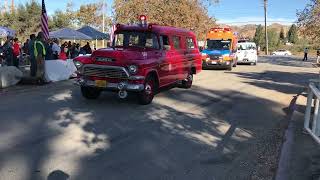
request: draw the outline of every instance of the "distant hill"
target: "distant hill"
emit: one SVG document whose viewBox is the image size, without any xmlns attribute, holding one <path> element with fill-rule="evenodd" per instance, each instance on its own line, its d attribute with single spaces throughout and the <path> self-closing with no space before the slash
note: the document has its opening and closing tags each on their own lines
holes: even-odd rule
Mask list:
<svg viewBox="0 0 320 180">
<path fill-rule="evenodd" d="M 233 31 L 238 32 L 240 38 L 246 38 L 253 39 L 254 37 L 257 25 L 253 24 L 246 24 L 248 25 L 234 26 L 229 26 L 231 27 Z M 271 24 L 268 28 L 273 29 L 280 33 L 281 30 L 283 27 L 286 34 L 290 27 L 291 26 L 281 25 L 283 24 L 273 23 L 275 24 Z M 221 24 L 220 26 L 224 27 L 229 25 L 227 25 Z"/>
</svg>

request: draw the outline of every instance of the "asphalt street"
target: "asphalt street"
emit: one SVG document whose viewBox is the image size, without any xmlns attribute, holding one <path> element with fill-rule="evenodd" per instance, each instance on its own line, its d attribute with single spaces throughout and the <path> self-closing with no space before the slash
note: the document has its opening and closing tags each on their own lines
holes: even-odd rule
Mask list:
<svg viewBox="0 0 320 180">
<path fill-rule="evenodd" d="M 205 70 L 195 77 L 194 86 L 190 89 L 168 88 L 155 97 L 153 104 L 146 106 L 139 106 L 134 98 L 119 100 L 115 93 L 105 93 L 97 100 L 87 100 L 81 97 L 79 88 L 70 81 L 50 84 L 43 86 L 18 86 L 0 92 L 0 180 L 35 180 L 49 179 L 63 180 L 68 178 L 72 180 L 179 180 L 183 179 L 198 180 L 223 180 L 274 179 L 284 134 L 289 120 L 289 106 L 294 96 L 304 91 L 309 79 L 318 77 L 319 70 L 312 67 L 311 62 L 301 62 L 299 58 L 285 57 L 260 57 L 258 66 L 240 65 L 232 71 L 214 70 Z"/>
</svg>

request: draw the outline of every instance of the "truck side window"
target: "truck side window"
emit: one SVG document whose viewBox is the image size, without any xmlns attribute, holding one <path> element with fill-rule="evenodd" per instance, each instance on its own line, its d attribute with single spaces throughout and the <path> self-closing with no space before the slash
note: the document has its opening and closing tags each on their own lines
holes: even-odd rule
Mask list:
<svg viewBox="0 0 320 180">
<path fill-rule="evenodd" d="M 194 49 L 195 47 L 195 45 L 193 39 L 191 37 L 187 37 L 186 39 L 187 45 L 187 49 Z"/>
<path fill-rule="evenodd" d="M 169 37 L 165 35 L 161 35 L 160 38 L 160 43 L 162 50 L 165 46 L 169 46 L 170 45 L 169 42 Z"/>
<path fill-rule="evenodd" d="M 180 42 L 181 38 L 177 36 L 173 36 L 173 44 L 175 49 L 181 49 L 181 46 Z"/>
<path fill-rule="evenodd" d="M 145 46 L 151 48 L 155 49 L 159 49 L 159 44 L 157 36 L 154 34 L 148 34 L 146 37 L 146 41 Z"/>
</svg>

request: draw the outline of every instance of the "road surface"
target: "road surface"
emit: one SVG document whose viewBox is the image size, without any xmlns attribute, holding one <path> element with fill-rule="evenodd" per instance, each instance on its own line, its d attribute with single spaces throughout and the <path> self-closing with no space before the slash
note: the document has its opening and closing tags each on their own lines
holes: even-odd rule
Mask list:
<svg viewBox="0 0 320 180">
<path fill-rule="evenodd" d="M 240 65 L 232 71 L 220 71 L 207 70 L 196 76 L 193 88 L 188 90 L 176 88 L 165 90 L 155 97 L 153 104 L 146 106 L 139 106 L 132 97 L 124 101 L 118 99 L 114 93 L 105 93 L 97 100 L 86 100 L 82 98 L 78 87 L 74 86 L 72 81 L 61 82 L 38 87 L 20 86 L 0 91 L 0 180 L 26 180 L 49 179 L 96 180 L 104 179 L 113 180 L 174 180 L 178 179 L 203 180 L 224 180 L 272 179 L 276 171 L 284 132 L 290 119 L 289 106 L 294 96 L 303 91 L 309 79 L 318 77 L 318 70 L 312 67 L 310 62 L 306 63 L 294 58 L 276 57 L 261 57 L 258 66 Z"/>
</svg>

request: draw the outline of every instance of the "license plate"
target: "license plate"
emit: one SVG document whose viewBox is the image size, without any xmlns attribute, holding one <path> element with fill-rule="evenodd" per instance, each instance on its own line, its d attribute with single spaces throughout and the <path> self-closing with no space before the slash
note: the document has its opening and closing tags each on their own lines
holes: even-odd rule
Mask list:
<svg viewBox="0 0 320 180">
<path fill-rule="evenodd" d="M 212 61 L 211 64 L 217 64 L 217 62 L 216 61 Z"/>
<path fill-rule="evenodd" d="M 95 85 L 96 87 L 105 88 L 107 87 L 107 81 L 103 80 L 95 80 Z"/>
</svg>

